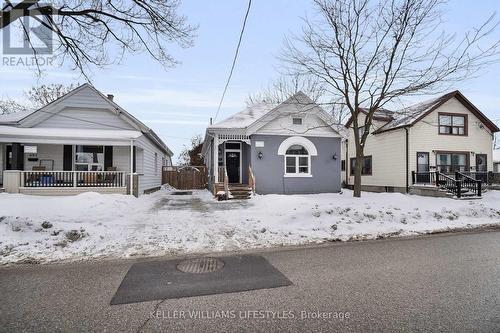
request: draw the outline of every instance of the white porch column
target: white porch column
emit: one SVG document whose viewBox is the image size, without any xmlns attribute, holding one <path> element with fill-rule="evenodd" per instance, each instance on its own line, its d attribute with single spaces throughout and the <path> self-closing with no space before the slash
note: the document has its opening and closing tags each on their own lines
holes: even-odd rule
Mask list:
<svg viewBox="0 0 500 333">
<path fill-rule="evenodd" d="M 214 138 L 213 156 L 213 161 L 214 179 L 215 177 L 214 183 L 216 183 L 219 181 L 218 176 L 218 147 L 219 143 L 218 134 L 216 134 L 215 133 Z"/>
<path fill-rule="evenodd" d="M 134 140 L 131 140 L 130 143 L 130 185 L 129 183 L 130 191 L 130 195 L 133 195 L 133 170 L 134 152 Z"/>
</svg>

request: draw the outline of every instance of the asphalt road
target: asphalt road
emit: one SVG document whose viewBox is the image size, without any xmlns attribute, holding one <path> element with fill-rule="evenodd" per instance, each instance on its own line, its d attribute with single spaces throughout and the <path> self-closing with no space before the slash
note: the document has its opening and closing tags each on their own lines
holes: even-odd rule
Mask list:
<svg viewBox="0 0 500 333">
<path fill-rule="evenodd" d="M 121 331 L 130 332 L 145 331 L 234 332 L 257 331 L 263 332 L 280 331 L 439 331 L 460 332 L 467 331 L 500 332 L 500 232 L 492 232 L 437 235 L 420 238 L 346 243 L 315 247 L 269 251 L 260 253 L 292 281 L 294 285 L 281 288 L 111 306 L 110 301 L 129 268 L 136 260 L 0 268 L 0 332 L 28 331 L 46 332 L 69 331 Z"/>
</svg>

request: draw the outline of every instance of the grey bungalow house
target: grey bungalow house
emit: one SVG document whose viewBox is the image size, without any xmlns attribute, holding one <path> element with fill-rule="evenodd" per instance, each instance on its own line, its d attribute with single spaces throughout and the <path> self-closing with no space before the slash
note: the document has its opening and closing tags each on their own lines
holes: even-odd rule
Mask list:
<svg viewBox="0 0 500 333">
<path fill-rule="evenodd" d="M 245 189 L 253 188 L 255 192 L 262 194 L 283 194 L 337 192 L 341 190 L 341 138 L 329 114 L 316 104 L 303 93 L 299 92 L 279 105 L 264 103 L 251 106 L 218 123 L 211 125 L 207 128 L 202 153 L 209 171 L 209 185 L 215 194 L 221 191 L 234 195 Z"/>
<path fill-rule="evenodd" d="M 132 193 L 138 195 L 152 191 L 161 186 L 161 173 L 163 165 L 171 165 L 172 152 L 154 132 L 137 119 L 114 102 L 112 95 L 105 96 L 89 84 L 84 84 L 53 102 L 33 112 L 19 112 L 0 116 L 0 184 L 7 192 L 42 195 L 53 195 L 76 194 L 88 191 L 104 193 L 131 193 L 129 183 L 134 183 Z"/>
</svg>

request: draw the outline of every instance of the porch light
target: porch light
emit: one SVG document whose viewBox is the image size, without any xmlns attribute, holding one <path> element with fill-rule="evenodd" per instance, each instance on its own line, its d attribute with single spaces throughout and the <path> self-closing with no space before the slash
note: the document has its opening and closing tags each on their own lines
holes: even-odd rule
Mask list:
<svg viewBox="0 0 500 333">
<path fill-rule="evenodd" d="M 334 153 L 333 156 L 333 160 L 337 160 L 337 158 L 338 158 L 336 153 Z"/>
<path fill-rule="evenodd" d="M 263 153 L 259 151 L 258 156 L 259 159 L 262 159 L 263 157 Z"/>
</svg>

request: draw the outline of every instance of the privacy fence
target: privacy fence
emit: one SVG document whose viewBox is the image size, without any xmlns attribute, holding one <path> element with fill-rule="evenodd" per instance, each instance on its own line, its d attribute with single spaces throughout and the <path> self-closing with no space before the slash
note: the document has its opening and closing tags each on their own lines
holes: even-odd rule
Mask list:
<svg viewBox="0 0 500 333">
<path fill-rule="evenodd" d="M 163 167 L 162 178 L 162 184 L 168 184 L 179 190 L 204 189 L 208 187 L 208 171 L 206 166 L 167 166 Z"/>
</svg>

